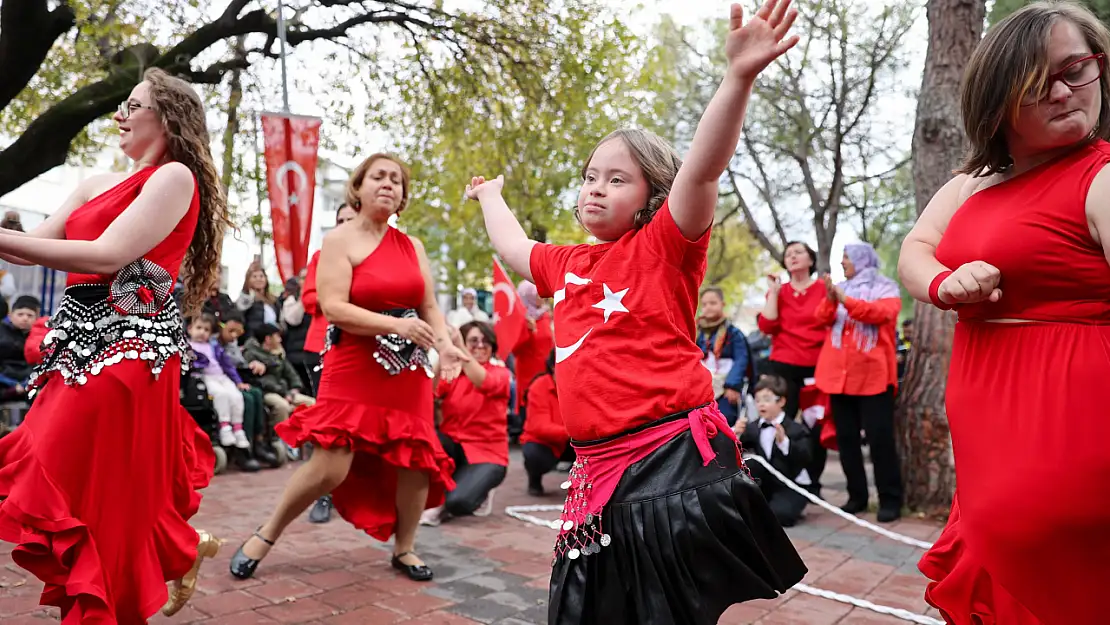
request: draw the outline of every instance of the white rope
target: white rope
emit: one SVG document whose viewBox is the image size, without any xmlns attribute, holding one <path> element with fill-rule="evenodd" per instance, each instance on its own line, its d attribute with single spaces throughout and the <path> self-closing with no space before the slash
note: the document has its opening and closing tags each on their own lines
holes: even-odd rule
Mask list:
<svg viewBox="0 0 1110 625">
<path fill-rule="evenodd" d="M 839 508 L 828 503 L 803 488 L 775 469 L 762 456 L 744 454 L 744 460 L 749 461 L 753 460 L 760 464 L 773 476 L 790 489 L 803 496 L 810 502 L 852 523 L 891 539 L 908 545 L 926 550 L 930 549 L 934 544 L 896 533 L 871 523 L 856 516 L 845 512 Z"/>
<path fill-rule="evenodd" d="M 800 592 L 851 605 L 879 613 L 893 616 L 900 619 L 924 625 L 945 625 L 945 622 L 931 617 L 911 612 L 904 609 L 880 605 L 848 595 L 833 592 L 798 583 L 791 589 Z"/>
<path fill-rule="evenodd" d="M 896 541 L 926 550 L 932 547 L 932 544 L 890 531 L 845 512 L 810 493 L 776 470 L 763 457 L 745 454 L 744 460 L 754 460 L 763 466 L 775 478 L 792 490 L 803 496 L 810 502 L 823 508 L 848 521 Z M 876 604 L 853 596 L 829 591 L 799 583 L 790 589 L 803 593 L 850 605 L 923 625 L 945 625 L 944 621 L 898 608 Z M 533 516 L 528 512 L 562 512 L 563 506 L 558 505 L 530 505 L 526 506 L 509 506 L 504 509 L 508 516 L 522 521 L 551 529 L 559 529 L 561 525 L 559 520 L 548 520 Z"/>
</svg>

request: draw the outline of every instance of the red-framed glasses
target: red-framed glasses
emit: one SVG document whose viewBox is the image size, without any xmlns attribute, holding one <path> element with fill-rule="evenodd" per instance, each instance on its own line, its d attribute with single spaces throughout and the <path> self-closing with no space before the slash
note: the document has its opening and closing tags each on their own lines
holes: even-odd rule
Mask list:
<svg viewBox="0 0 1110 625">
<path fill-rule="evenodd" d="M 1073 90 L 1089 85 L 1099 79 L 1105 70 L 1105 54 L 1097 53 L 1075 60 L 1059 70 L 1048 75 L 1043 85 L 1037 90 L 1032 90 L 1024 95 L 1020 104 L 1022 106 L 1028 106 L 1036 104 L 1046 98 L 1056 82 L 1060 81 Z"/>
</svg>

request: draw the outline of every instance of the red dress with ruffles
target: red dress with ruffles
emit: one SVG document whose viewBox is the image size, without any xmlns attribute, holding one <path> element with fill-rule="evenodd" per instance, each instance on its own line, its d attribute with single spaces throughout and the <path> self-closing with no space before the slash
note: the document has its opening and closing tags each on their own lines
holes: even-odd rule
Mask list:
<svg viewBox="0 0 1110 625">
<path fill-rule="evenodd" d="M 953 625 L 1094 625 L 1108 622 L 1102 595 L 1110 578 L 1110 454 L 1107 450 L 1104 390 L 1110 375 L 1110 269 L 1103 249 L 1109 244 L 1104 233 L 1101 245 L 1093 239 L 1084 209 L 1093 177 L 1110 163 L 1110 144 L 1098 141 L 972 195 L 954 214 L 936 251 L 937 260 L 952 269 L 979 259 L 1001 270 L 1001 300 L 959 307 L 946 390 L 946 403 L 957 475 L 957 488 L 948 524 L 932 549 L 920 561 L 919 568 L 930 580 L 925 597 Z M 989 319 L 1023 319 L 1029 323 L 994 323 Z"/>
<path fill-rule="evenodd" d="M 434 424 L 432 380 L 421 367 L 392 375 L 373 357 L 379 347 L 375 337 L 340 332 L 340 341 L 326 349 L 316 405 L 297 409 L 289 419 L 274 428 L 279 436 L 294 448 L 309 442 L 327 449 L 351 448 L 355 455 L 347 478 L 331 493 L 335 509 L 346 520 L 378 540 L 385 541 L 393 534 L 396 520 L 396 472 L 398 468 L 424 472 L 431 478 L 426 508 L 442 505 L 446 491 L 454 488 L 452 462 L 439 443 Z M 374 312 L 418 308 L 424 300 L 425 286 L 414 247 L 406 235 L 391 226 L 376 249 L 353 269 L 349 299 L 352 304 Z"/>
<path fill-rule="evenodd" d="M 16 544 L 11 558 L 46 583 L 40 603 L 61 607 L 63 624 L 142 624 L 167 601 L 166 582 L 184 576 L 195 560 L 198 535 L 187 521 L 197 511 L 201 496 L 195 491 L 209 484 L 215 462 L 210 441 L 180 404 L 181 355 L 186 349 L 180 314 L 171 296 L 174 281 L 193 236 L 199 209 L 199 196 L 195 195 L 191 206 L 169 236 L 151 251 L 111 276 L 68 274 L 66 295 L 52 319 L 44 342 L 43 359 L 31 379 L 36 398 L 22 425 L 0 442 L 0 539 Z M 66 239 L 93 240 L 134 200 L 156 167 L 142 170 L 73 212 L 66 222 Z"/>
</svg>

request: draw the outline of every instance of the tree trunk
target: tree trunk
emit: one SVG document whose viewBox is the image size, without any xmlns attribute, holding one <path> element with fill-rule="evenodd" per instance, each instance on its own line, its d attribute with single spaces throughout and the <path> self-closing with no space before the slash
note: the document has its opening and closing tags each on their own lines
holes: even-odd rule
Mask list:
<svg viewBox="0 0 1110 625">
<path fill-rule="evenodd" d="M 906 492 L 906 503 L 911 509 L 931 515 L 947 515 L 955 488 L 955 476 L 950 437 L 944 400 L 955 315 L 919 302 L 915 305 L 914 340 L 896 415 L 896 424 Z M 929 42 L 921 90 L 919 95 L 913 144 L 913 173 L 917 211 L 921 213 L 934 193 L 951 178 L 953 169 L 959 165 L 964 151 L 964 137 L 960 122 L 959 87 L 966 62 L 981 37 L 986 8 L 984 0 L 928 0 Z"/>
<path fill-rule="evenodd" d="M 223 147 L 221 181 L 225 196 L 230 198 L 229 191 L 234 174 L 235 154 L 235 139 L 239 131 L 239 107 L 243 97 L 241 77 L 242 70 L 236 69 L 231 72 L 229 83 L 229 98 L 227 108 L 227 124 L 223 137 Z M 236 40 L 233 51 L 237 57 L 245 57 L 245 36 L 240 35 Z"/>
</svg>

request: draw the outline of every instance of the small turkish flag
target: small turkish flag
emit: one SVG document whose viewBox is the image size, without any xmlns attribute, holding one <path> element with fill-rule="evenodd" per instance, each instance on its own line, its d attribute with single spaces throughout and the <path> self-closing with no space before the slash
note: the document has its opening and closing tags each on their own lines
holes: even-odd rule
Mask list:
<svg viewBox="0 0 1110 625">
<path fill-rule="evenodd" d="M 496 256 L 493 260 L 494 327 L 499 348 L 497 356 L 500 360 L 504 361 L 516 345 L 526 325 L 526 319 L 524 306 L 512 282 Z"/>
</svg>

